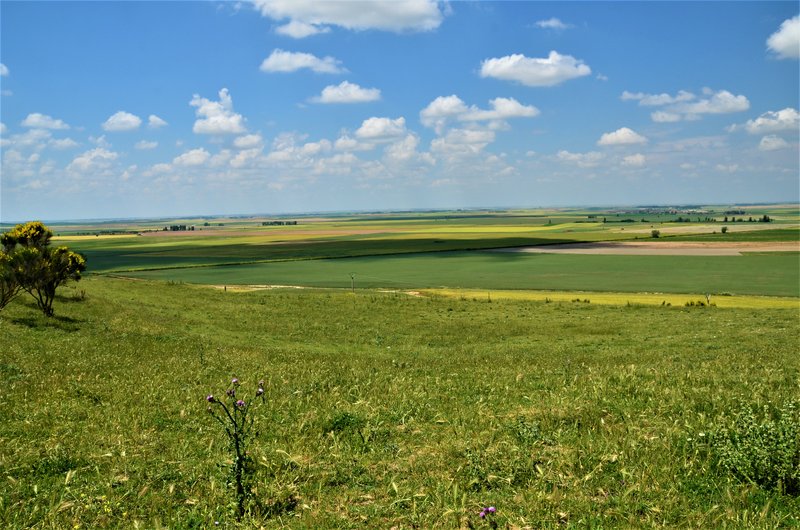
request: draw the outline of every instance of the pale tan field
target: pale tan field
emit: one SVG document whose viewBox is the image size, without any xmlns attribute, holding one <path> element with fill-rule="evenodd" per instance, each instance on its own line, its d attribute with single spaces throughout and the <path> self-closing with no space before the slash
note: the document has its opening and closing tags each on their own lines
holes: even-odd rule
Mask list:
<svg viewBox="0 0 800 530">
<path fill-rule="evenodd" d="M 747 252 L 783 252 L 800 251 L 800 242 L 668 242 L 646 241 L 626 241 L 622 242 L 609 242 L 558 244 L 543 246 L 501 249 L 497 251 L 511 252 L 566 254 L 617 255 L 674 255 L 697 256 L 737 256 Z"/>
</svg>

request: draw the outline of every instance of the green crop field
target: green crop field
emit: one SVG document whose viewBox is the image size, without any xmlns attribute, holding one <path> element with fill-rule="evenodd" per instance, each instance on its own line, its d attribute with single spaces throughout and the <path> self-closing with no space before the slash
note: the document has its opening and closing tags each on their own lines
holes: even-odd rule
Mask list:
<svg viewBox="0 0 800 530">
<path fill-rule="evenodd" d="M 598 291 L 763 294 L 782 296 L 800 296 L 800 253 L 733 256 L 642 256 L 535 254 L 499 252 L 438 253 L 396 256 L 266 263 L 231 267 L 203 267 L 130 273 L 136 277 L 221 285 L 226 284 L 296 285 L 343 288 L 352 286 L 350 274 L 354 272 L 357 285 L 363 288 L 427 288 L 432 287 L 506 289 L 544 289 Z"/>
<path fill-rule="evenodd" d="M 91 277 L 61 293 L 54 319 L 43 318 L 25 297 L 14 302 L 0 315 L 0 378 L 0 525 L 5 528 L 211 528 L 360 528 L 489 528 L 477 515 L 482 506 L 496 506 L 498 527 L 698 527 L 774 528 L 800 525 L 798 497 L 748 482 L 725 466 L 716 432 L 736 424 L 735 414 L 742 406 L 779 410 L 798 397 L 800 358 L 796 355 L 800 325 L 796 310 L 635 307 L 521 301 L 426 298 L 387 293 L 280 290 L 236 293 L 178 284 Z M 250 444 L 248 511 L 240 525 L 235 522 L 226 462 L 230 459 L 222 429 L 206 412 L 206 394 L 221 395 L 234 375 L 251 391 L 258 379 L 265 378 L 267 401 L 255 412 L 257 433 Z"/>
</svg>

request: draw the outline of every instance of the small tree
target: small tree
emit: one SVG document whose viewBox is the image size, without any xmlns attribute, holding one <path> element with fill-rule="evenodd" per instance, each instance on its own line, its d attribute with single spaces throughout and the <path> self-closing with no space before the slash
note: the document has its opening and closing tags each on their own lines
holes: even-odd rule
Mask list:
<svg viewBox="0 0 800 530">
<path fill-rule="evenodd" d="M 36 221 L 18 225 L 13 229 L 0 237 L 0 245 L 2 245 L 3 261 L 8 263 L 8 275 L 17 283 L 18 287 L 27 292 L 36 300 L 38 306 L 46 316 L 53 316 L 53 303 L 57 288 L 70 280 L 78 281 L 86 267 L 85 258 L 63 246 L 53 249 L 49 245 L 53 232 L 41 222 Z"/>
<path fill-rule="evenodd" d="M 726 234 L 728 231 L 728 227 L 726 226 L 722 226 L 721 229 L 722 234 Z"/>
<path fill-rule="evenodd" d="M 660 236 L 660 231 L 656 229 L 655 229 L 651 231 L 651 234 L 652 238 L 659 238 Z"/>
<path fill-rule="evenodd" d="M 19 294 L 20 288 L 13 261 L 12 256 L 8 255 L 5 251 L 0 251 L 0 311 L 4 307 Z"/>
</svg>

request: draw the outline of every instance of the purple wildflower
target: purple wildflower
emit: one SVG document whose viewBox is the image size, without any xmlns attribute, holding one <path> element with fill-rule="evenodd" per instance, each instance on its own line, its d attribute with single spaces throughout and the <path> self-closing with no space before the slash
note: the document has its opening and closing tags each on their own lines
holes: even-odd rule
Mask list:
<svg viewBox="0 0 800 530">
<path fill-rule="evenodd" d="M 236 402 L 236 404 L 239 408 L 240 406 L 240 408 L 245 406 L 245 402 L 241 399 Z"/>
<path fill-rule="evenodd" d="M 207 402 L 212 403 L 216 402 L 215 401 L 215 399 L 213 395 L 209 394 L 206 398 Z"/>
<path fill-rule="evenodd" d="M 485 518 L 486 517 L 486 513 L 485 511 L 481 511 L 479 514 L 480 519 L 481 518 Z"/>
<path fill-rule="evenodd" d="M 492 514 L 496 512 L 496 508 L 494 506 L 490 506 L 486 511 L 489 513 L 493 513 Z"/>
<path fill-rule="evenodd" d="M 232 385 L 238 385 L 240 384 L 238 378 L 236 378 L 234 377 L 231 382 Z"/>
</svg>

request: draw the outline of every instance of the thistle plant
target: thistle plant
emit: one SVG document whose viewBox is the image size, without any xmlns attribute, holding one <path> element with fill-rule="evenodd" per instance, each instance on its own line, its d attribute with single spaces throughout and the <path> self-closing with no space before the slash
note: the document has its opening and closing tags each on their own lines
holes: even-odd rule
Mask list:
<svg viewBox="0 0 800 530">
<path fill-rule="evenodd" d="M 237 519 L 241 519 L 244 514 L 245 503 L 248 492 L 245 484 L 247 477 L 246 465 L 249 458 L 247 448 L 251 438 L 253 423 L 253 407 L 265 402 L 264 380 L 259 381 L 257 390 L 249 401 L 245 400 L 244 393 L 240 391 L 241 385 L 239 379 L 234 377 L 231 382 L 223 397 L 218 398 L 211 394 L 206 397 L 209 414 L 221 424 L 230 444 L 230 450 L 233 456 L 232 475 L 232 484 L 235 488 L 235 495 L 237 511 Z"/>
</svg>

